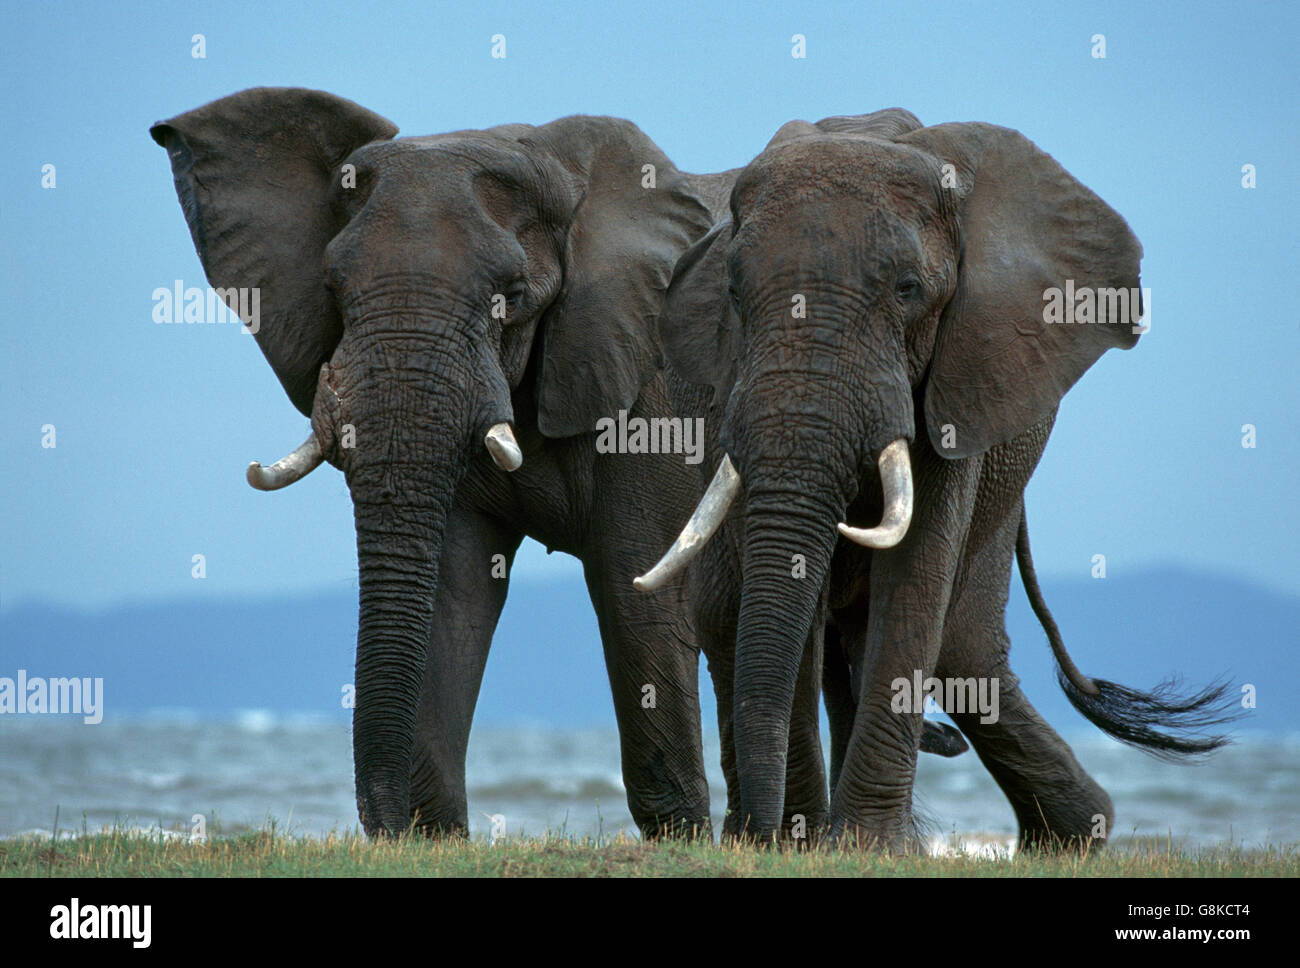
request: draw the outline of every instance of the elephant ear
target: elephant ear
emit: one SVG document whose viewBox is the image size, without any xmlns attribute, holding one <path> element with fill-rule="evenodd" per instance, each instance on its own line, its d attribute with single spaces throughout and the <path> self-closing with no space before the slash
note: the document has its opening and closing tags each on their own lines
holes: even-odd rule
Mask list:
<svg viewBox="0 0 1300 968">
<path fill-rule="evenodd" d="M 656 325 L 675 263 L 683 251 L 713 224 L 707 209 L 690 184 L 653 142 L 631 122 L 615 118 L 575 116 L 537 128 L 527 140 L 553 153 L 577 181 L 581 195 L 566 236 L 563 284 L 544 321 L 537 392 L 539 429 L 549 437 L 566 437 L 593 430 L 598 419 L 631 407 L 643 386 L 662 365 Z"/>
<path fill-rule="evenodd" d="M 990 125 L 970 123 L 933 126 L 899 138 L 931 154 L 939 166 L 951 164 L 957 187 L 954 191 L 962 248 L 956 289 L 940 320 L 924 401 L 929 438 L 939 454 L 954 459 L 980 453 L 1019 434 L 1055 410 L 1064 394 L 1109 347 L 1129 348 L 1136 343 L 1133 323 L 1140 315 L 1139 301 L 1121 318 L 1093 324 L 1045 322 L 1045 307 L 1051 291 L 1112 289 L 1138 290 L 1142 247 L 1122 217 L 1019 132 Z"/>
<path fill-rule="evenodd" d="M 215 289 L 258 288 L 260 299 L 254 337 L 294 405 L 309 416 L 321 364 L 328 360 L 341 335 L 342 324 L 325 284 L 325 247 L 343 224 L 329 202 L 337 167 L 355 149 L 371 141 L 391 139 L 398 130 L 391 122 L 349 101 L 322 92 L 289 88 L 252 88 L 152 126 L 151 137 L 168 151 L 177 192 L 207 279 Z"/>
<path fill-rule="evenodd" d="M 735 380 L 738 345 L 736 321 L 729 296 L 727 257 L 733 222 L 726 218 L 683 254 L 674 271 L 659 324 L 659 332 L 665 358 L 687 382 L 714 388 L 716 403 L 725 402 Z"/>
</svg>

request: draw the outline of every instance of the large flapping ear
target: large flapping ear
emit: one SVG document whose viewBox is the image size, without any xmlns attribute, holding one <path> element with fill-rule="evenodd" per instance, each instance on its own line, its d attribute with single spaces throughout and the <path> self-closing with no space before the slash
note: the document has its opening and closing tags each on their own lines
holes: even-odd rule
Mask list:
<svg viewBox="0 0 1300 968">
<path fill-rule="evenodd" d="M 574 116 L 539 127 L 523 141 L 553 153 L 583 188 L 567 235 L 562 289 L 544 318 L 538 390 L 538 426 L 546 436 L 565 437 L 593 430 L 598 419 L 631 407 L 642 387 L 661 365 L 656 325 L 675 263 L 688 246 L 712 225 L 710 214 L 685 177 L 641 130 L 630 122 L 615 118 Z"/>
<path fill-rule="evenodd" d="M 398 131 L 389 121 L 349 101 L 322 92 L 291 88 L 254 88 L 223 98 L 151 127 L 150 134 L 168 152 L 180 201 L 208 281 L 215 289 L 259 289 L 255 338 L 296 408 L 310 415 L 320 366 L 327 361 L 341 335 L 341 322 L 325 285 L 324 248 L 342 226 L 328 201 L 338 165 L 355 149 L 371 141 L 391 139 Z"/>
<path fill-rule="evenodd" d="M 897 139 L 926 151 L 936 160 L 936 177 L 946 164 L 956 184 L 955 192 L 962 249 L 956 291 L 942 315 L 931 362 L 925 404 L 927 426 L 934 448 L 945 457 L 958 458 L 980 453 L 1038 423 L 1056 408 L 1064 394 L 1108 347 L 1130 348 L 1136 341 L 1135 324 L 1140 315 L 1139 272 L 1142 247 L 1122 217 L 1019 132 L 986 124 L 962 123 L 927 127 Z M 1046 322 L 1045 309 L 1055 294 L 1094 294 L 1092 322 Z M 1128 312 L 1115 312 L 1123 289 Z M 1096 322 L 1109 304 L 1110 318 Z"/>
<path fill-rule="evenodd" d="M 735 379 L 738 340 L 735 315 L 731 307 L 727 258 L 732 226 L 731 219 L 721 222 L 683 254 L 674 271 L 659 324 L 659 331 L 665 358 L 687 382 L 714 387 L 716 403 L 725 403 Z"/>
</svg>

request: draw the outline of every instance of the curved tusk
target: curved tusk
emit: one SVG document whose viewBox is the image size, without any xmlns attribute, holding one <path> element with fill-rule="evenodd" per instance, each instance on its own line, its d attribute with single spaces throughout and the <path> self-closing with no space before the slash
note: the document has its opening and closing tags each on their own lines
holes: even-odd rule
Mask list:
<svg viewBox="0 0 1300 968">
<path fill-rule="evenodd" d="M 502 471 L 513 472 L 521 466 L 523 461 L 522 453 L 508 423 L 503 422 L 492 425 L 485 437 L 485 444 L 495 463 Z"/>
<path fill-rule="evenodd" d="M 323 460 L 323 451 L 314 433 L 291 453 L 268 467 L 264 467 L 257 461 L 251 462 L 246 471 L 246 479 L 251 486 L 258 490 L 269 491 L 280 489 L 301 479 L 321 464 Z"/>
<path fill-rule="evenodd" d="M 880 454 L 878 462 L 884 496 L 884 511 L 880 525 L 870 529 L 855 528 L 843 522 L 838 525 L 839 532 L 852 541 L 867 548 L 888 549 L 898 544 L 907 533 L 913 512 L 913 486 L 907 441 L 901 437 L 887 446 Z"/>
<path fill-rule="evenodd" d="M 633 580 L 635 590 L 645 592 L 657 590 L 682 572 L 691 560 L 707 542 L 722 523 L 740 488 L 740 477 L 728 456 L 724 456 L 715 475 L 692 516 L 673 545 L 649 572 Z"/>
</svg>

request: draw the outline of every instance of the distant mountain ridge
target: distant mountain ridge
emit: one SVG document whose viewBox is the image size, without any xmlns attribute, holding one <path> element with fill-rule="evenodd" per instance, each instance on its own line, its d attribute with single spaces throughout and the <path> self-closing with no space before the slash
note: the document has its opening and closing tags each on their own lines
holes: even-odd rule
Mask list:
<svg viewBox="0 0 1300 968">
<path fill-rule="evenodd" d="M 0 610 L 0 676 L 14 677 L 21 667 L 31 676 L 103 676 L 105 717 L 181 709 L 207 717 L 231 718 L 244 709 L 345 718 L 344 687 L 352 682 L 357 610 L 355 591 L 341 590 L 266 600 L 175 600 L 83 612 L 31 602 Z M 1237 580 L 1166 568 L 1117 578 L 1044 581 L 1044 592 L 1072 655 L 1084 673 L 1145 689 L 1177 673 L 1190 690 L 1224 675 L 1257 688 L 1257 707 L 1241 721 L 1239 729 L 1271 732 L 1300 731 L 1300 708 L 1286 692 L 1300 682 L 1297 631 L 1300 627 L 1300 601 Z M 613 724 L 614 718 L 595 619 L 581 580 L 514 580 L 485 674 L 475 724 L 501 726 L 523 723 L 569 727 Z M 1063 734 L 1093 729 L 1068 704 L 1055 683 L 1048 644 L 1014 575 L 1007 625 L 1012 639 L 1012 667 L 1040 712 Z M 701 690 L 705 730 L 715 729 L 712 689 L 701 661 Z"/>
</svg>

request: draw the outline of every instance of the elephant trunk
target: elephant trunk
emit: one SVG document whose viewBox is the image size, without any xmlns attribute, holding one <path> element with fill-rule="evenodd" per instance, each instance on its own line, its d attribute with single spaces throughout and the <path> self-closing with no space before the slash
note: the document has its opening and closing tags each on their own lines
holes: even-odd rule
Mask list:
<svg viewBox="0 0 1300 968">
<path fill-rule="evenodd" d="M 749 354 L 731 398 L 719 441 L 738 467 L 746 488 L 741 590 L 736 640 L 734 717 L 741 804 L 749 834 L 766 841 L 782 829 L 786 777 L 789 728 L 801 661 L 817 624 L 841 521 L 879 454 L 886 499 L 884 521 L 871 537 L 883 546 L 900 540 L 910 517 L 910 479 L 899 475 L 899 450 L 906 465 L 906 439 L 913 433 L 911 397 L 899 366 L 875 374 L 865 362 L 833 345 L 790 345 L 773 326 L 772 335 Z M 862 372 L 871 373 L 862 392 Z"/>
<path fill-rule="evenodd" d="M 356 655 L 353 736 L 357 804 L 362 825 L 369 835 L 400 834 L 410 822 L 410 776 L 416 720 L 438 579 L 438 564 L 448 508 L 445 499 L 424 505 L 411 502 L 389 502 L 354 498 L 360 585 L 360 612 Z M 449 496 L 455 481 L 444 471 L 438 481 L 425 482 Z"/>
<path fill-rule="evenodd" d="M 417 336 L 406 326 L 400 348 L 381 332 L 371 337 L 350 333 L 322 372 L 312 424 L 328 458 L 344 470 L 353 502 L 357 542 L 360 607 L 356 657 L 353 744 L 358 810 L 363 827 L 370 836 L 397 835 L 410 825 L 410 779 L 416 724 L 434 608 L 444 536 L 457 484 L 485 441 L 499 467 L 512 470 L 522 459 L 507 422 L 511 415 L 508 393 L 498 373 L 483 372 L 488 357 L 445 326 L 436 338 Z"/>
<path fill-rule="evenodd" d="M 741 823 L 747 835 L 763 842 L 774 840 L 782 827 L 786 783 L 788 738 L 799 666 L 817 614 L 835 540 L 836 501 L 818 499 L 818 488 L 796 494 L 786 489 L 770 490 L 760 472 L 749 487 L 744 528 L 743 585 L 737 629 L 734 694 L 735 744 L 740 783 Z"/>
</svg>

